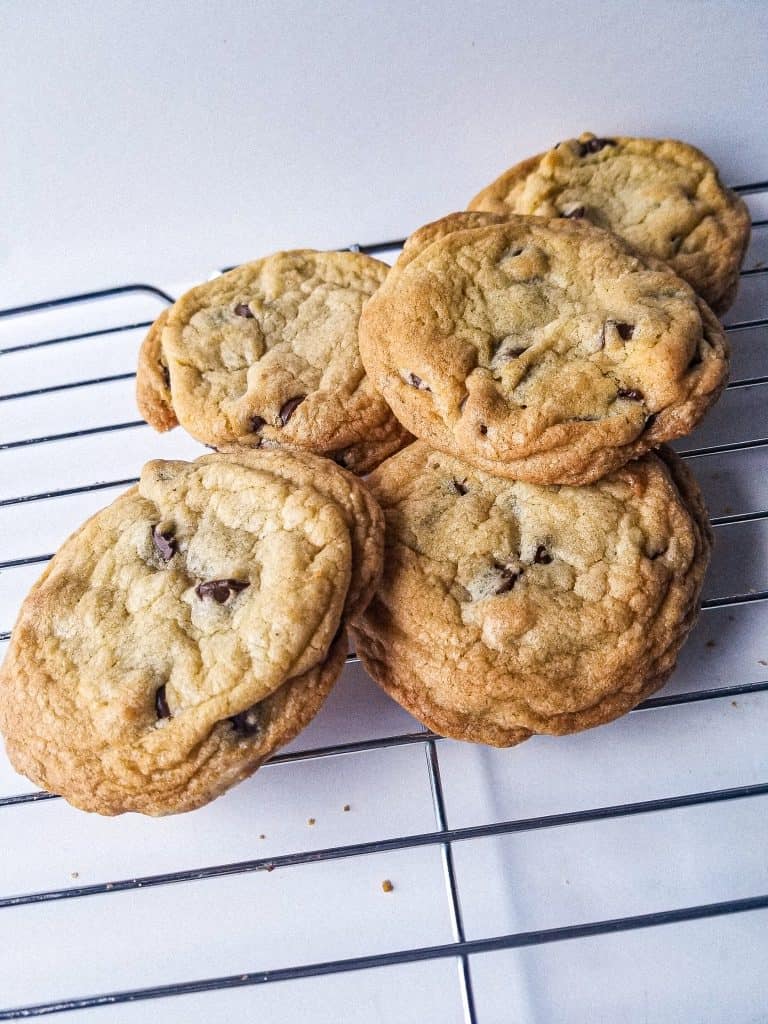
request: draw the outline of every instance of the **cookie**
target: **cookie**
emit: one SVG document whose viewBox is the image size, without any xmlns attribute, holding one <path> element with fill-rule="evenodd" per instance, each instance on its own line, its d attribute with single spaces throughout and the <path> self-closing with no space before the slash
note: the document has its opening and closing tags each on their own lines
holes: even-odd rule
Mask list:
<svg viewBox="0 0 768 1024">
<path fill-rule="evenodd" d="M 23 603 L 0 675 L 0 724 L 12 764 L 36 783 L 84 809 L 112 815 L 129 810 L 161 815 L 198 807 L 255 770 L 272 751 L 295 735 L 316 713 L 345 662 L 347 613 L 364 607 L 381 567 L 381 515 L 360 482 L 328 461 L 310 456 L 251 452 L 242 457 L 210 455 L 191 463 L 154 461 L 144 466 L 139 483 L 85 523 L 60 549 Z"/>
<path fill-rule="evenodd" d="M 433 241 L 406 247 L 406 264 L 400 264 L 367 305 L 360 320 L 360 350 L 368 373 L 406 429 L 430 444 L 495 474 L 536 483 L 588 484 L 661 443 L 689 433 L 718 396 L 727 381 L 729 352 L 723 329 L 705 303 L 662 262 L 638 256 L 618 237 L 584 222 L 510 215 L 505 221 L 447 232 L 432 224 Z M 464 222 L 449 219 L 448 228 Z"/>
<path fill-rule="evenodd" d="M 717 313 L 724 313 L 735 300 L 740 268 L 750 237 L 750 216 L 744 200 L 721 184 L 716 166 L 698 149 L 679 141 L 623 137 L 599 138 L 588 132 L 511 167 L 469 203 L 470 210 L 585 219 L 622 237 L 642 254 L 667 261 Z"/>
<path fill-rule="evenodd" d="M 580 487 L 542 487 L 495 477 L 417 442 L 379 467 L 368 482 L 387 519 L 384 572 L 376 597 L 352 625 L 352 639 L 365 668 L 390 695 L 427 726 L 441 735 L 499 746 L 513 745 L 536 733 L 565 734 L 601 724 L 622 715 L 659 688 L 670 675 L 679 650 L 694 622 L 711 546 L 711 532 L 700 494 L 693 478 L 670 450 L 649 454 L 592 485 Z"/>
<path fill-rule="evenodd" d="M 361 253 L 300 251 L 279 253 L 241 266 L 187 292 L 151 327 L 140 352 L 137 380 L 137 401 L 142 416 L 158 430 L 167 430 L 177 422 L 200 441 L 214 448 L 230 445 L 296 448 L 348 459 L 348 467 L 363 473 L 409 440 L 363 370 L 356 334 L 362 306 L 386 277 L 388 266 Z"/>
<path fill-rule="evenodd" d="M 295 486 L 312 488 L 334 503 L 343 517 L 350 535 L 352 572 L 344 609 L 344 616 L 354 615 L 367 606 L 377 586 L 383 562 L 384 524 L 381 510 L 368 489 L 349 472 L 330 466 L 309 453 L 259 450 L 254 451 L 234 447 L 215 456 L 204 456 L 196 461 L 200 465 L 226 463 L 264 471 L 281 478 Z"/>
<path fill-rule="evenodd" d="M 179 425 L 172 405 L 169 370 L 161 351 L 161 338 L 168 318 L 169 310 L 165 309 L 151 326 L 140 349 L 136 385 L 137 406 L 144 419 L 160 432 L 165 432 Z"/>
</svg>

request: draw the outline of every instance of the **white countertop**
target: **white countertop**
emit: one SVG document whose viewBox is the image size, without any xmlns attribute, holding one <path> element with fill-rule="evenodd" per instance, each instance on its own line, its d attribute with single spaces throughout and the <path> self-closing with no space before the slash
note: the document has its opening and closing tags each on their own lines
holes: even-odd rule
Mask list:
<svg viewBox="0 0 768 1024">
<path fill-rule="evenodd" d="M 510 163 L 579 131 L 679 136 L 706 149 L 733 185 L 768 179 L 767 3 L 473 3 L 457 4 L 42 2 L 18 1 L 0 5 L 3 188 L 0 194 L 0 308 L 138 281 L 175 291 L 221 267 L 285 246 L 331 247 L 401 237 L 420 223 L 457 208 Z M 326 756 L 279 760 L 203 811 L 164 820 L 88 817 L 56 799 L 39 799 L 0 754 L 0 1021 L 8 1009 L 129 991 L 142 998 L 60 1013 L 60 1024 L 226 1024 L 231 1021 L 467 1024 L 457 958 L 404 954 L 405 963 L 259 984 L 264 972 L 310 965 L 438 947 L 456 941 L 429 773 L 419 726 L 352 665 L 321 713 L 288 753 L 322 749 Z M 506 752 L 443 741 L 436 743 L 449 830 L 489 828 L 491 835 L 464 834 L 451 845 L 465 935 L 473 942 L 741 899 L 768 892 L 768 791 L 747 789 L 768 783 L 768 600 L 752 599 L 768 587 L 768 449 L 768 404 L 757 378 L 768 377 L 768 327 L 733 330 L 733 384 L 707 421 L 682 443 L 719 525 L 705 611 L 658 703 L 601 729 L 564 739 L 538 738 Z M 0 320 L 0 382 L 0 396 L 57 388 L 0 402 L 0 635 L 9 631 L 20 600 L 49 552 L 86 516 L 111 500 L 149 457 L 190 457 L 201 448 L 180 430 L 159 437 L 137 421 L 131 374 L 144 328 L 110 329 L 152 319 L 165 305 L 155 293 L 132 290 L 118 297 Z M 766 1019 L 767 909 L 579 938 L 476 953 L 469 958 L 476 1024 L 734 1023 Z M 766 317 L 768 279 L 746 278 L 730 324 Z M 768 260 L 768 231 L 756 232 L 746 266 Z M 766 195 L 749 199 L 756 218 L 768 218 Z M 81 340 L 18 349 L 72 333 Z M 649 813 L 628 813 L 623 804 L 648 802 Z M 364 749 L 333 753 L 334 745 L 360 742 Z M 344 847 L 340 860 L 309 854 Z M 104 376 L 104 383 L 61 388 Z"/>
</svg>

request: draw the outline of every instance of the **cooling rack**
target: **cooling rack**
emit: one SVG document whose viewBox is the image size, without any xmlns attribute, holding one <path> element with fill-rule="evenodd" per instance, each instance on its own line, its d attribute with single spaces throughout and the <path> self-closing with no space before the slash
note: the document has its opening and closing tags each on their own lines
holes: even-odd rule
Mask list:
<svg viewBox="0 0 768 1024">
<path fill-rule="evenodd" d="M 326 708 L 305 733 L 250 780 L 200 812 L 156 821 L 83 815 L 19 777 L 0 759 L 0 1021 L 54 1015 L 63 1022 L 226 1021 L 256 1013 L 267 1020 L 498 1022 L 664 1020 L 764 1020 L 768 1003 L 764 974 L 768 941 L 768 436 L 768 180 L 740 187 L 753 213 L 753 237 L 736 306 L 726 322 L 734 354 L 730 387 L 704 424 L 676 447 L 691 464 L 707 497 L 717 541 L 699 622 L 666 689 L 617 723 L 570 738 L 537 738 L 507 752 L 459 744 L 433 736 L 382 696 L 352 656 Z M 19 602 L 57 545 L 79 522 L 136 480 L 141 464 L 150 457 L 194 457 L 202 449 L 180 430 L 158 437 L 137 416 L 133 400 L 134 358 L 146 327 L 172 299 L 170 290 L 139 282 L 0 311 L 0 657 L 4 652 Z M 398 241 L 348 247 L 387 258 L 403 244 Z"/>
</svg>

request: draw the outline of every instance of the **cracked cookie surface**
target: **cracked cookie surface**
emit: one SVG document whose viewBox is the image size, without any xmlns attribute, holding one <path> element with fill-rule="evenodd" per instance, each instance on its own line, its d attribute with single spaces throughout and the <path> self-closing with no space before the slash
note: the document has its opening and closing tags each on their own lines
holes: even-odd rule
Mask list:
<svg viewBox="0 0 768 1024">
<path fill-rule="evenodd" d="M 365 307 L 360 324 L 360 348 L 366 369 L 399 419 L 413 434 L 490 472 L 535 483 L 589 483 L 661 443 L 688 433 L 720 394 L 728 374 L 728 347 L 721 324 L 691 288 L 660 261 L 640 258 L 617 237 L 583 222 L 510 215 L 503 222 L 465 228 L 466 215 L 454 215 L 417 233 L 387 281 Z"/>
<path fill-rule="evenodd" d="M 642 254 L 665 260 L 719 313 L 727 311 L 736 296 L 740 266 L 750 237 L 750 215 L 742 198 L 721 184 L 716 166 L 700 151 L 680 141 L 624 137 L 598 138 L 589 132 L 511 167 L 470 202 L 469 210 L 539 215 L 546 217 L 584 218 L 621 236 Z"/>
<path fill-rule="evenodd" d="M 351 469 L 362 473 L 410 440 L 366 375 L 358 351 L 357 330 L 361 308 L 384 280 L 389 266 L 360 253 L 299 250 L 279 253 L 239 267 L 186 293 L 153 325 L 141 349 L 137 380 L 137 401 L 143 417 L 158 430 L 170 429 L 177 421 L 196 438 L 213 447 L 228 445 L 298 448 L 335 457 Z"/>
<path fill-rule="evenodd" d="M 0 675 L 0 722 L 12 763 L 40 786 L 61 794 L 77 806 L 110 815 L 131 809 L 160 815 L 199 806 L 253 771 L 274 749 L 297 733 L 319 708 L 345 661 L 345 615 L 365 605 L 381 565 L 380 514 L 360 483 L 325 460 L 310 456 L 251 452 L 242 457 L 207 455 L 193 463 L 154 461 L 144 467 L 139 484 L 89 520 L 61 547 L 23 604 Z"/>
<path fill-rule="evenodd" d="M 380 466 L 368 481 L 387 519 L 383 583 L 366 611 L 353 622 L 352 637 L 361 660 L 375 680 L 418 719 L 442 735 L 500 746 L 512 745 L 536 733 L 564 734 L 597 725 L 623 714 L 663 684 L 694 621 L 712 540 L 707 517 L 697 486 L 678 458 L 669 450 L 637 460 L 595 484 L 583 487 L 542 487 L 494 477 L 418 442 Z"/>
</svg>

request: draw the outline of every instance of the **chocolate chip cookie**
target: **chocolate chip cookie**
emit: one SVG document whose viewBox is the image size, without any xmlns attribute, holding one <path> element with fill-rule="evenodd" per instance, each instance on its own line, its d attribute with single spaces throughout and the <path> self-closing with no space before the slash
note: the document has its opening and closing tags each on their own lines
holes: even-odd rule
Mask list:
<svg viewBox="0 0 768 1024">
<path fill-rule="evenodd" d="M 387 265 L 360 253 L 300 251 L 278 253 L 237 268 L 184 294 L 151 328 L 141 349 L 137 379 L 137 401 L 141 414 L 155 429 L 166 430 L 179 423 L 200 441 L 215 448 L 230 445 L 297 448 L 331 456 L 351 470 L 363 473 L 411 440 L 366 376 L 358 351 L 357 332 L 361 308 L 389 272 Z"/>
<path fill-rule="evenodd" d="M 0 724 L 12 764 L 39 785 L 86 809 L 110 815 L 132 810 L 154 815 L 198 807 L 254 771 L 274 749 L 291 738 L 315 715 L 345 662 L 347 614 L 365 607 L 381 568 L 381 514 L 360 481 L 327 461 L 307 455 L 250 452 L 236 455 L 208 455 L 192 463 L 154 461 L 144 466 L 139 484 L 89 520 L 60 549 L 23 603 L 0 675 Z"/>
<path fill-rule="evenodd" d="M 623 137 L 599 138 L 587 132 L 510 168 L 469 203 L 470 210 L 586 219 L 621 236 L 642 254 L 666 260 L 718 314 L 725 312 L 733 302 L 737 291 L 739 270 L 750 236 L 750 215 L 742 198 L 721 184 L 716 166 L 700 151 L 680 141 Z"/>
<path fill-rule="evenodd" d="M 688 433 L 718 397 L 728 374 L 728 347 L 722 327 L 705 303 L 665 263 L 635 254 L 620 238 L 582 221 L 509 215 L 503 222 L 467 227 L 462 217 L 449 218 L 414 236 L 387 281 L 365 307 L 360 323 L 360 349 L 367 371 L 401 422 L 418 437 L 491 473 L 536 483 L 588 484 L 661 443 Z"/>
<path fill-rule="evenodd" d="M 385 571 L 376 597 L 352 627 L 352 639 L 366 669 L 389 694 L 430 728 L 445 736 L 500 746 L 514 745 L 535 733 L 565 734 L 601 724 L 622 715 L 660 687 L 671 673 L 679 650 L 694 622 L 711 545 L 711 532 L 697 484 L 671 450 L 647 455 L 588 487 L 542 487 L 495 477 L 417 442 L 378 468 L 368 481 L 386 516 Z"/>
</svg>

